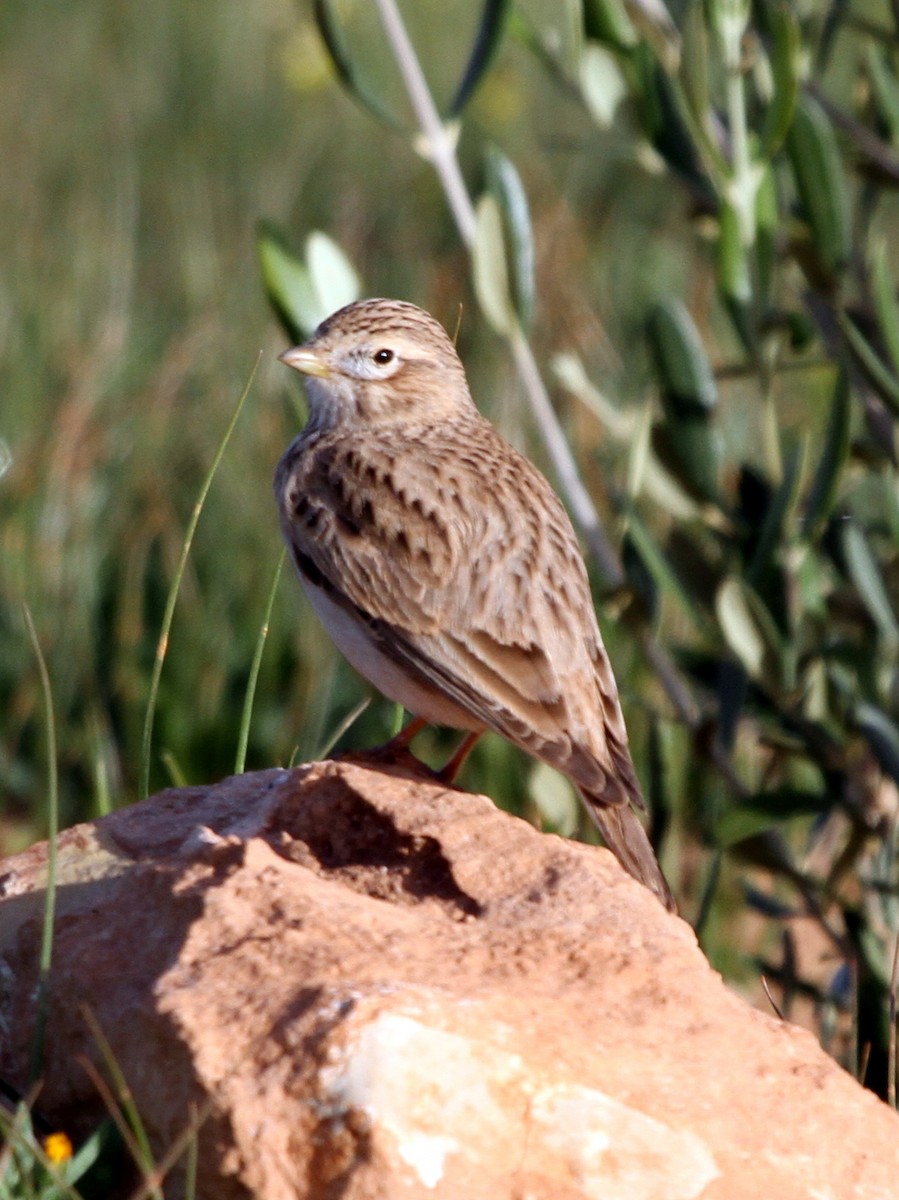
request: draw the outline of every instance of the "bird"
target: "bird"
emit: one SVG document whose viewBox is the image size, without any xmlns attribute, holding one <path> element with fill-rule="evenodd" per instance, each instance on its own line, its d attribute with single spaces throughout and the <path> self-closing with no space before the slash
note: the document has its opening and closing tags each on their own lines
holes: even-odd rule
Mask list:
<svg viewBox="0 0 899 1200">
<path fill-rule="evenodd" d="M 467 735 L 441 776 L 450 782 L 473 744 L 488 729 L 569 777 L 608 847 L 626 870 L 673 912 L 675 903 L 635 809 L 644 808 L 610 660 L 603 644 L 580 546 L 564 506 L 537 467 L 508 443 L 472 400 L 463 364 L 443 326 L 426 311 L 406 301 L 374 297 L 351 303 L 324 319 L 305 343 L 284 351 L 278 359 L 307 377 L 308 422 L 279 460 L 273 481 L 281 529 L 304 591 L 329 635 L 349 663 L 384 695 L 403 706 L 414 718 L 390 745 L 404 749 L 427 723 L 450 727 Z"/>
</svg>

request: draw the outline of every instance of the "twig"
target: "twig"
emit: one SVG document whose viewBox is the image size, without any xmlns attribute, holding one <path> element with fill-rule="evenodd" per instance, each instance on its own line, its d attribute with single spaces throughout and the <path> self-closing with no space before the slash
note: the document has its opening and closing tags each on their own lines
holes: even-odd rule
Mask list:
<svg viewBox="0 0 899 1200">
<path fill-rule="evenodd" d="M 551 403 L 528 341 L 519 327 L 514 326 L 509 335 L 510 350 L 542 437 L 575 522 L 581 530 L 597 566 L 610 587 L 619 587 L 625 580 L 623 568 L 579 473 L 575 460 Z M 440 118 L 395 0 L 374 0 L 419 125 L 427 141 L 429 155 L 443 187 L 462 241 L 470 253 L 474 250 L 477 223 L 474 206 L 458 164 L 454 145 Z"/>
</svg>

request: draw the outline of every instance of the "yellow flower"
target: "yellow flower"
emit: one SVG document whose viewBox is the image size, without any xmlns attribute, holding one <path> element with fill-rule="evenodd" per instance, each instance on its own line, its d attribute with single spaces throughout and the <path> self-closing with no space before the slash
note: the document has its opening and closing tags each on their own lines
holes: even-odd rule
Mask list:
<svg viewBox="0 0 899 1200">
<path fill-rule="evenodd" d="M 45 1153 L 51 1163 L 58 1165 L 71 1159 L 73 1152 L 73 1147 L 70 1139 L 65 1132 L 54 1132 L 46 1137 L 43 1144 Z"/>
</svg>

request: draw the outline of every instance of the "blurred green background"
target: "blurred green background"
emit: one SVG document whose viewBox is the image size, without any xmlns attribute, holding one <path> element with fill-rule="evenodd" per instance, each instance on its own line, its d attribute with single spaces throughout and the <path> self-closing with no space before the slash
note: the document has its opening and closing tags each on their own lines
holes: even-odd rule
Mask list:
<svg viewBox="0 0 899 1200">
<path fill-rule="evenodd" d="M 165 749 L 189 782 L 213 779 L 230 767 L 247 674 L 280 544 L 269 481 L 278 456 L 300 426 L 301 389 L 274 357 L 286 344 L 266 302 L 256 255 L 256 222 L 272 217 L 301 245 L 310 229 L 327 230 L 357 265 L 367 293 L 409 297 L 452 325 L 465 305 L 460 346 L 479 402 L 511 438 L 539 457 L 503 346 L 476 311 L 463 252 L 432 174 L 401 137 L 375 124 L 337 85 L 308 10 L 287 3 L 136 6 L 11 3 L 2 14 L 0 131 L 5 166 L 0 181 L 2 388 L 2 645 L 4 838 L 6 851 L 38 835 L 45 784 L 38 679 L 18 605 L 30 604 L 49 665 L 59 723 L 64 820 L 92 815 L 100 775 L 118 804 L 133 796 L 149 668 L 174 563 L 199 485 L 259 351 L 264 353 L 251 397 L 208 500 L 179 604 L 163 680 L 152 778 L 155 787 L 171 781 L 159 755 Z M 598 133 L 575 98 L 565 97 L 521 46 L 509 41 L 471 109 L 472 133 L 462 143 L 476 179 L 483 129 L 534 170 L 527 178 L 541 257 L 537 345 L 576 349 L 633 396 L 646 386 L 642 355 L 633 353 L 633 331 L 650 297 L 695 286 L 677 223 L 683 200 L 632 161 L 621 136 Z M 361 693 L 353 674 L 336 662 L 292 580 L 284 573 L 262 670 L 247 765 L 266 766 L 310 753 Z M 480 12 L 475 4 L 410 6 L 410 25 L 438 94 L 449 92 L 466 59 Z M 358 4 L 352 29 L 368 69 L 396 95 L 395 77 L 371 6 Z M 384 734 L 395 717 L 380 700 L 348 739 L 362 744 Z M 565 30 L 556 4 L 532 5 L 548 33 Z M 602 474 L 624 472 L 623 456 L 613 452 L 591 480 L 601 502 Z M 589 246 L 571 210 L 585 206 L 598 214 Z M 639 251 L 648 227 L 654 230 L 652 256 Z M 585 435 L 598 444 L 602 430 L 586 420 Z"/>
<path fill-rule="evenodd" d="M 529 336 L 587 484 L 627 571 L 614 586 L 594 572 L 599 610 L 668 875 L 715 964 L 751 991 L 764 971 L 786 1011 L 810 1022 L 851 1068 L 867 1053 L 878 1091 L 886 1091 L 886 1009 L 896 922 L 897 680 L 899 320 L 895 291 L 899 130 L 896 17 L 887 3 L 676 5 L 670 27 L 648 1 L 626 10 L 613 0 L 520 0 L 514 4 L 403 4 L 426 76 L 446 112 L 486 14 L 495 49 L 461 115 L 459 157 L 473 197 L 489 186 L 485 152 L 496 145 L 517 170 L 530 207 L 529 229 L 505 224 L 510 253 L 529 232 L 535 249 L 535 303 Z M 39 675 L 21 609 L 30 606 L 52 682 L 64 824 L 136 799 L 149 680 L 164 608 L 192 508 L 238 398 L 261 354 L 249 398 L 207 499 L 179 595 L 157 707 L 150 786 L 208 782 L 232 771 L 248 676 L 280 550 L 270 474 L 303 419 L 302 389 L 274 357 L 287 343 L 263 287 L 257 244 L 261 221 L 273 223 L 300 262 L 309 232 L 323 230 L 354 263 L 364 294 L 400 296 L 426 307 L 452 330 L 463 307 L 459 346 L 479 406 L 553 477 L 503 339 L 479 309 L 469 262 L 432 169 L 414 147 L 414 119 L 372 3 L 319 6 L 340 24 L 355 78 L 398 115 L 405 134 L 374 118 L 337 78 L 310 5 L 273 0 L 141 5 L 6 0 L 0 19 L 0 848 L 10 854 L 45 833 L 46 748 Z M 248 769 L 300 761 L 318 753 L 368 689 L 336 656 L 286 570 L 276 595 L 250 727 Z M 491 736 L 478 747 L 461 782 L 553 829 L 586 832 L 567 788 Z M 395 709 L 378 697 L 339 741 L 339 748 L 374 745 L 395 729 Z M 435 762 L 454 744 L 438 730 L 420 748 Z M 690 698 L 690 715 L 673 704 L 671 678 Z"/>
</svg>

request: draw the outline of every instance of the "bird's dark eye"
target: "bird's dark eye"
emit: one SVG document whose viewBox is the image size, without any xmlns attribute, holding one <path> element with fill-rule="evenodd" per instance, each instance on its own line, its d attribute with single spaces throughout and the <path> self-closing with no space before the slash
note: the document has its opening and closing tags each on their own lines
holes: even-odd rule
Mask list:
<svg viewBox="0 0 899 1200">
<path fill-rule="evenodd" d="M 394 352 L 387 348 L 383 348 L 376 351 L 373 355 L 373 361 L 380 365 L 385 365 L 394 360 Z"/>
</svg>

